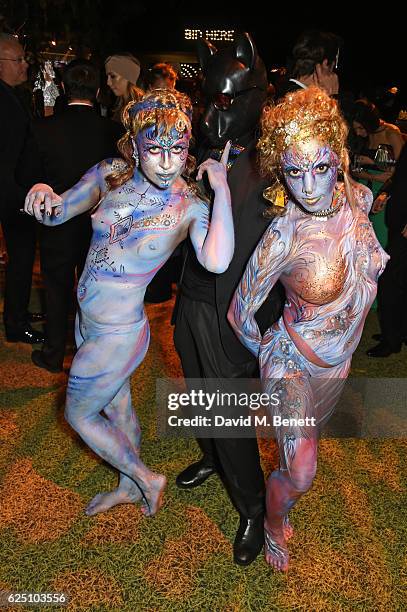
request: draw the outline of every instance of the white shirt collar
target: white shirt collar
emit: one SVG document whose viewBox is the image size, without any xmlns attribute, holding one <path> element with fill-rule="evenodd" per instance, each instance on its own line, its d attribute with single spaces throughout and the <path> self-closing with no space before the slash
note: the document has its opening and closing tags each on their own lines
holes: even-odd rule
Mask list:
<svg viewBox="0 0 407 612">
<path fill-rule="evenodd" d="M 301 88 L 306 89 L 307 87 L 306 85 L 299 81 L 293 78 L 290 78 L 289 81 L 294 83 L 298 85 Z"/>
<path fill-rule="evenodd" d="M 72 102 L 68 103 L 68 106 L 78 105 L 85 106 L 93 107 L 93 105 L 90 101 L 89 103 L 83 102 Z"/>
</svg>

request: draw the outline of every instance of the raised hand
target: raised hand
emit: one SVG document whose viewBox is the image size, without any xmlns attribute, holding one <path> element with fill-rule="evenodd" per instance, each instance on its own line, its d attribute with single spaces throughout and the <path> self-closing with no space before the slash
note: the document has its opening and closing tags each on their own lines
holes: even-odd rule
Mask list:
<svg viewBox="0 0 407 612">
<path fill-rule="evenodd" d="M 206 171 L 211 188 L 215 191 L 219 188 L 224 187 L 227 182 L 227 164 L 232 141 L 228 141 L 225 146 L 220 161 L 215 160 L 210 158 L 203 162 L 199 167 L 196 179 L 197 181 L 201 180 L 204 173 L 205 173 Z"/>
</svg>

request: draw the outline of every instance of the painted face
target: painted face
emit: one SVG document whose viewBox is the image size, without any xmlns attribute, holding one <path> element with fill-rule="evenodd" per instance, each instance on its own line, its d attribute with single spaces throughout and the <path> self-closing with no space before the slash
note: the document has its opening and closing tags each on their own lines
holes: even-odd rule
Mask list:
<svg viewBox="0 0 407 612">
<path fill-rule="evenodd" d="M 127 92 L 128 82 L 130 82 L 117 73 L 113 71 L 109 71 L 107 74 L 107 83 L 113 92 L 117 97 L 122 96 L 126 96 Z"/>
<path fill-rule="evenodd" d="M 356 121 L 353 121 L 353 129 L 356 135 L 360 137 L 366 138 L 368 134 L 366 129 L 360 123 Z"/>
<path fill-rule="evenodd" d="M 153 126 L 139 132 L 136 142 L 139 156 L 141 172 L 155 185 L 161 189 L 168 189 L 181 174 L 184 168 L 187 159 L 190 136 L 190 132 L 181 134 L 174 129 L 170 132 L 169 136 L 165 136 L 161 133 L 156 135 Z"/>
<path fill-rule="evenodd" d="M 317 140 L 313 139 L 289 148 L 282 154 L 282 168 L 287 186 L 293 198 L 307 211 L 314 212 L 327 209 L 331 206 L 334 188 L 336 183 L 339 160 L 335 152 L 326 145 L 321 145 Z"/>
</svg>

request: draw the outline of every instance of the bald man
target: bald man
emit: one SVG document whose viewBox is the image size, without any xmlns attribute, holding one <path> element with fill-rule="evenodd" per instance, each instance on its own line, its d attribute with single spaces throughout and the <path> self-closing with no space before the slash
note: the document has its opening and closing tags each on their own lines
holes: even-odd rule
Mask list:
<svg viewBox="0 0 407 612">
<path fill-rule="evenodd" d="M 18 181 L 19 171 L 24 170 L 28 183 L 38 178 L 39 172 L 36 168 L 38 157 L 33 139 L 30 133 L 30 116 L 17 96 L 14 88 L 26 81 L 28 65 L 23 48 L 15 37 L 7 34 L 0 34 L 0 166 L 1 170 L 0 217 L 8 255 L 5 283 L 4 312 L 3 316 L 7 341 L 14 342 L 36 343 L 43 342 L 43 334 L 32 329 L 28 319 L 28 309 L 31 291 L 32 273 L 35 251 L 35 226 L 33 220 L 18 211 L 22 208 L 27 188 Z"/>
</svg>

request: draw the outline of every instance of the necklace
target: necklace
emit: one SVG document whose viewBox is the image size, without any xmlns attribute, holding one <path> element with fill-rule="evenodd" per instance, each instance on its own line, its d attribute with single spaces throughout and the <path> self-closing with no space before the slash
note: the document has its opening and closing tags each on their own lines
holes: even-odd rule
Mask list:
<svg viewBox="0 0 407 612">
<path fill-rule="evenodd" d="M 340 209 L 343 203 L 343 197 L 338 204 L 339 196 L 339 192 L 334 197 L 332 206 L 328 208 L 323 210 L 317 211 L 310 211 L 303 209 L 305 213 L 316 217 L 329 218 L 336 214 Z"/>
</svg>

